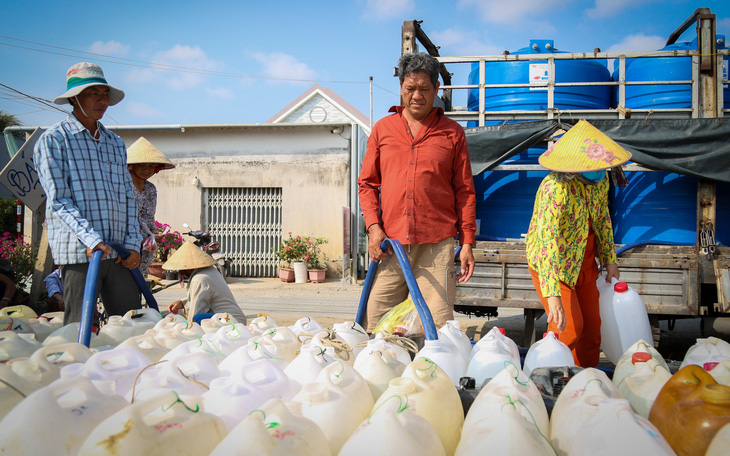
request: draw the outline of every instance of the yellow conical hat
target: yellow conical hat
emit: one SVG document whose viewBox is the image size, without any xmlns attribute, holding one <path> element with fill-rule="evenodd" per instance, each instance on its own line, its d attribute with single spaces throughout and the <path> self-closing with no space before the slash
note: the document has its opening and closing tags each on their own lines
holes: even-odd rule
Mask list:
<svg viewBox="0 0 730 456">
<path fill-rule="evenodd" d="M 175 166 L 169 159 L 144 137 L 141 137 L 127 148 L 127 165 L 148 163 L 161 165 L 163 169 L 173 169 Z"/>
<path fill-rule="evenodd" d="M 202 268 L 216 264 L 216 260 L 202 250 L 190 241 L 186 241 L 162 266 L 163 270 L 181 271 Z"/>
<path fill-rule="evenodd" d="M 626 163 L 631 158 L 631 154 L 599 130 L 585 120 L 580 120 L 551 147 L 539 157 L 539 163 L 544 167 L 553 171 L 575 173 L 593 171 L 612 168 Z"/>
</svg>

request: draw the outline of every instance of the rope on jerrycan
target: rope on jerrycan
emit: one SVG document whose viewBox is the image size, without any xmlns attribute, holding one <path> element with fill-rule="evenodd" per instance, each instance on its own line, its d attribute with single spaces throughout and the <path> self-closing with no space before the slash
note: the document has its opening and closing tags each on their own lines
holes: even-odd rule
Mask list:
<svg viewBox="0 0 730 456">
<path fill-rule="evenodd" d="M 430 311 L 427 306 L 414 276 L 409 262 L 401 243 L 397 240 L 387 238 L 381 244 L 381 250 L 385 251 L 390 247 L 392 247 L 398 260 L 402 270 L 413 301 L 421 319 L 423 326 L 426 340 L 438 340 L 438 335 Z M 377 268 L 380 261 L 371 261 L 364 284 L 356 318 L 356 322 L 362 326 L 364 323 L 368 301 Z"/>
</svg>

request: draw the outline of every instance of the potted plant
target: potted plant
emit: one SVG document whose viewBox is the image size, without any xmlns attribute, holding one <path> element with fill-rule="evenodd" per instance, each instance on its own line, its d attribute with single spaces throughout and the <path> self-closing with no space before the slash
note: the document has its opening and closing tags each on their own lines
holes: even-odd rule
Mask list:
<svg viewBox="0 0 730 456">
<path fill-rule="evenodd" d="M 314 283 L 319 283 L 323 282 L 326 276 L 327 267 L 325 262 L 327 258 L 325 254 L 321 251 L 320 246 L 328 242 L 326 238 L 308 238 L 307 243 L 309 247 L 306 259 L 308 268 L 308 276 L 310 281 Z"/>
<path fill-rule="evenodd" d="M 299 263 L 304 262 L 307 254 L 308 245 L 306 242 L 307 238 L 303 238 L 299 236 L 294 237 L 290 231 L 288 239 L 282 241 L 279 245 L 278 249 L 274 254 L 281 260 L 279 268 L 279 274 L 282 281 L 291 282 L 296 280 L 294 269 L 292 269 L 293 263 Z"/>
<path fill-rule="evenodd" d="M 161 266 L 175 250 L 183 244 L 184 240 L 180 232 L 176 231 L 172 231 L 170 225 L 155 221 L 156 228 L 161 234 L 156 237 L 157 244 L 157 248 L 153 262 L 150 266 L 150 274 L 162 279 L 167 277 Z"/>
</svg>

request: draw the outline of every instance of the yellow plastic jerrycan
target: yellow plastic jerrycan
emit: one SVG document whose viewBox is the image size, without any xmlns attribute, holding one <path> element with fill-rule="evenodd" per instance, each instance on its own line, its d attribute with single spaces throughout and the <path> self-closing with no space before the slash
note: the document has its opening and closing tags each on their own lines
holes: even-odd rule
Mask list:
<svg viewBox="0 0 730 456">
<path fill-rule="evenodd" d="M 730 386 L 718 384 L 701 366 L 690 364 L 680 370 L 666 383 L 657 396 L 648 418 L 659 430 L 679 456 L 703 456 L 709 444 L 719 429 L 730 422 Z"/>
<path fill-rule="evenodd" d="M 79 455 L 158 455 L 193 456 L 209 454 L 226 435 L 225 427 L 219 418 L 203 411 L 199 399 L 191 398 L 183 400 L 173 390 L 159 396 L 143 401 L 134 403 L 120 410 L 103 421 L 90 433 L 80 449 Z"/>
<path fill-rule="evenodd" d="M 16 305 L 12 306 L 8 306 L 0 309 L 0 319 L 8 317 L 15 319 L 19 319 L 27 322 L 29 319 L 37 317 L 36 312 L 31 308 L 27 306 L 23 305 Z"/>
<path fill-rule="evenodd" d="M 447 455 L 453 455 L 458 444 L 464 422 L 464 413 L 459 395 L 449 376 L 435 363 L 426 358 L 417 358 L 405 368 L 403 376 L 391 381 L 389 387 L 381 396 L 374 406 L 375 410 L 384 402 L 395 396 L 401 397 L 403 403 L 407 403 L 418 415 L 424 418 L 434 427 Z"/>
</svg>

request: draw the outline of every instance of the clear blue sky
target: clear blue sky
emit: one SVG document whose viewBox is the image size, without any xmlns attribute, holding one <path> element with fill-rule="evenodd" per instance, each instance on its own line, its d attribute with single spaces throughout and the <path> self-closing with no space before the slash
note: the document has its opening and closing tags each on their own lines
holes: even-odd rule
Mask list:
<svg viewBox="0 0 730 456">
<path fill-rule="evenodd" d="M 103 121 L 106 125 L 237 123 L 263 123 L 316 82 L 331 89 L 368 116 L 370 111 L 368 77 L 374 76 L 373 100 L 375 121 L 387 114 L 387 109 L 398 102 L 398 80 L 391 75 L 400 53 L 400 30 L 403 20 L 423 20 L 422 26 L 444 55 L 500 54 L 527 46 L 530 39 L 553 39 L 558 50 L 573 52 L 592 51 L 596 46 L 605 51 L 639 51 L 660 49 L 669 35 L 698 7 L 710 7 L 718 18 L 718 33 L 730 35 L 730 1 L 650 0 L 451 0 L 227 1 L 157 1 L 91 2 L 3 0 L 0 5 L 3 26 L 0 30 L 1 83 L 26 94 L 50 100 L 64 92 L 66 68 L 80 61 L 96 62 L 103 67 L 109 82 L 127 93 L 122 103 L 109 109 Z M 16 115 L 26 126 L 51 125 L 66 115 L 0 87 L 0 109 Z M 173 72 L 154 68 L 153 62 L 180 67 Z M 466 84 L 466 73 L 456 72 L 454 84 Z M 687 41 L 694 39 L 694 26 L 680 38 Z M 464 91 L 455 100 L 455 104 L 466 105 Z"/>
</svg>

